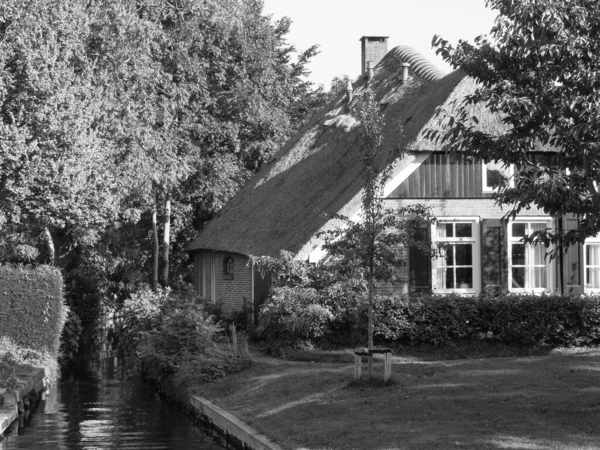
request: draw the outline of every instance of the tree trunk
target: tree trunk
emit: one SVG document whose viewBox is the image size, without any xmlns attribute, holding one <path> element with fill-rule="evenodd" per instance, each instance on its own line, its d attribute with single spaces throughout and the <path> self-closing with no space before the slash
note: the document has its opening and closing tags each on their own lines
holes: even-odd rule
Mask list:
<svg viewBox="0 0 600 450">
<path fill-rule="evenodd" d="M 48 227 L 44 227 L 44 236 L 46 240 L 46 243 L 49 254 L 50 265 L 54 266 L 58 265 L 56 263 L 56 251 L 53 239 L 50 231 Z"/>
<path fill-rule="evenodd" d="M 368 349 L 369 351 L 373 349 L 373 313 L 374 315 L 373 306 L 373 265 L 371 262 L 369 269 L 368 302 Z M 368 364 L 369 379 L 372 378 L 372 362 L 373 354 L 368 358 L 369 363 Z"/>
<path fill-rule="evenodd" d="M 159 259 L 159 240 L 157 226 L 157 216 L 156 205 L 154 205 L 152 209 L 152 223 L 153 239 L 153 264 L 152 287 L 153 291 L 156 292 L 158 287 L 158 281 Z"/>
<path fill-rule="evenodd" d="M 170 237 L 170 229 L 171 207 L 171 199 L 167 197 L 165 205 L 164 229 L 163 238 L 163 284 L 166 288 L 169 283 L 169 259 Z"/>
</svg>

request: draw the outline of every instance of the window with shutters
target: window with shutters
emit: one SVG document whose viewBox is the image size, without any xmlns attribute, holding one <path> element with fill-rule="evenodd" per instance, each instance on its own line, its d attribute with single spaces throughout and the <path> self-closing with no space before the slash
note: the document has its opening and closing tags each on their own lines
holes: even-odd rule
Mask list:
<svg viewBox="0 0 600 450">
<path fill-rule="evenodd" d="M 509 290 L 513 292 L 544 292 L 552 289 L 552 268 L 547 248 L 541 244 L 525 244 L 524 239 L 535 232 L 551 228 L 551 222 L 547 219 L 517 219 L 509 223 L 508 230 L 508 264 Z"/>
<path fill-rule="evenodd" d="M 432 242 L 437 250 L 438 254 L 432 261 L 432 287 L 435 292 L 446 293 L 450 292 L 463 293 L 478 293 L 481 289 L 480 244 L 480 230 L 478 218 L 444 218 L 438 220 L 432 227 Z"/>
</svg>

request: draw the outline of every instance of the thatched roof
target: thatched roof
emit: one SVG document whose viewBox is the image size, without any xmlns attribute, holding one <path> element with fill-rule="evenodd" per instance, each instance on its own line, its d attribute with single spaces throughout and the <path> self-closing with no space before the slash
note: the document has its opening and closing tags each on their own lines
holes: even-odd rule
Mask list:
<svg viewBox="0 0 600 450">
<path fill-rule="evenodd" d="M 355 119 L 349 115 L 345 97 L 341 95 L 328 108 L 308 122 L 272 159 L 223 209 L 199 234 L 187 249 L 213 249 L 251 255 L 279 256 L 281 250 L 292 251 L 300 259 L 306 259 L 317 242 L 314 236 L 320 230 L 331 225 L 327 215 L 337 214 L 354 215 L 360 208 L 360 193 L 364 183 L 361 177 L 360 133 Z M 383 160 L 388 160 L 396 147 L 413 152 L 440 150 L 440 146 L 422 138 L 421 133 L 426 126 L 437 126 L 433 118 L 436 108 L 442 106 L 452 109 L 452 102 L 475 89 L 475 83 L 458 71 L 444 75 L 410 47 L 400 46 L 390 51 L 375 68 L 374 77 L 370 84 L 382 106 L 385 117 Z M 502 126 L 501 121 L 483 113 L 481 126 L 490 130 Z M 403 85 L 401 81 L 402 62 L 411 63 L 411 78 Z M 410 162 L 414 155 L 407 154 L 395 163 L 395 170 L 399 171 Z M 362 79 L 354 83 L 355 98 L 363 93 L 366 87 L 366 80 Z"/>
</svg>

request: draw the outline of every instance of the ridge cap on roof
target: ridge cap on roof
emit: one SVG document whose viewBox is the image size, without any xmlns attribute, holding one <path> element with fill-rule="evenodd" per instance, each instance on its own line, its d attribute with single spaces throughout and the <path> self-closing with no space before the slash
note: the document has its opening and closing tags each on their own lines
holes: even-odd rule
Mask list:
<svg viewBox="0 0 600 450">
<path fill-rule="evenodd" d="M 442 84 L 446 82 L 456 73 L 458 69 L 450 72 L 445 72 L 440 69 L 421 53 L 412 47 L 405 45 L 400 45 L 393 48 L 390 52 L 395 58 L 401 62 L 410 64 L 411 75 L 416 77 L 424 81 L 435 84 Z"/>
</svg>

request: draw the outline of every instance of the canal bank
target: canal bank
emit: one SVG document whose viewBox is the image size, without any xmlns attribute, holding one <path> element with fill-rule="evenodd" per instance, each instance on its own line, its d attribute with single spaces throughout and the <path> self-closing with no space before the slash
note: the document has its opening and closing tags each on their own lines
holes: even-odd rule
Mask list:
<svg viewBox="0 0 600 450">
<path fill-rule="evenodd" d="M 236 441 L 237 446 L 254 450 L 282 450 L 282 448 L 254 429 L 231 414 L 206 399 L 196 396 L 190 396 L 190 404 L 195 411 L 200 415 L 202 419 L 208 422 L 212 427 L 217 428 L 220 433 L 224 436 L 227 442 Z"/>
<path fill-rule="evenodd" d="M 222 450 L 227 447 L 226 439 L 212 430 L 196 426 L 191 418 L 174 405 L 161 399 L 151 386 L 136 377 L 128 377 L 112 359 L 95 367 L 84 370 L 69 370 L 63 373 L 61 380 L 49 388 L 44 398 L 27 419 L 14 421 L 0 440 L 0 449 L 5 450 L 83 448 L 106 449 L 123 448 L 145 450 L 150 448 L 161 449 L 189 449 Z"/>
<path fill-rule="evenodd" d="M 15 421 L 20 420 L 24 421 L 29 415 L 32 408 L 42 399 L 44 394 L 48 387 L 48 378 L 44 368 L 37 368 L 17 367 L 15 373 L 17 380 L 17 385 L 14 390 L 7 391 L 3 389 L 0 393 L 0 440 L 4 433 Z"/>
</svg>

